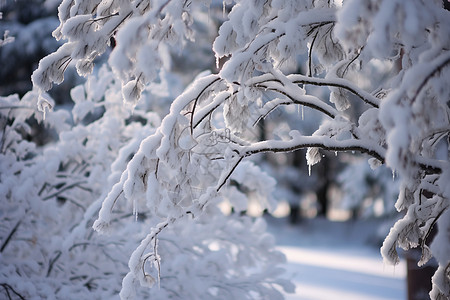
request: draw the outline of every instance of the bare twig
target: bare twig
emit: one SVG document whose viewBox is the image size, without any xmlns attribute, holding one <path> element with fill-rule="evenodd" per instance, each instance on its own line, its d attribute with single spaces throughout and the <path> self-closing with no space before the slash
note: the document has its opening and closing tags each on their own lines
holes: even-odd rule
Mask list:
<svg viewBox="0 0 450 300">
<path fill-rule="evenodd" d="M 190 127 L 191 131 L 191 135 L 193 135 L 193 131 L 194 127 L 193 123 L 195 110 L 199 99 L 208 88 L 212 86 L 215 82 L 219 81 L 221 79 L 218 77 L 215 79 L 201 90 L 197 97 L 194 100 L 193 107 L 191 113 Z"/>
<path fill-rule="evenodd" d="M 216 190 L 218 192 L 227 181 L 237 167 L 244 157 L 245 156 L 241 156 L 232 168 L 228 173 L 227 175 L 222 182 L 223 183 L 220 183 Z"/>
<path fill-rule="evenodd" d="M 330 117 L 331 118 L 335 118 L 336 114 L 332 111 L 336 110 L 329 105 L 328 105 L 323 102 L 324 106 L 328 106 L 330 109 L 326 110 L 325 108 L 310 102 L 303 101 L 295 98 L 291 95 L 281 89 L 268 87 L 261 84 L 256 87 L 265 88 L 263 89 L 268 90 L 273 91 L 283 95 L 290 99 L 294 104 L 298 104 L 306 106 L 321 112 Z"/>
<path fill-rule="evenodd" d="M 334 81 L 334 82 L 326 79 L 316 78 L 309 78 L 305 76 L 299 75 L 293 75 L 292 77 L 294 78 L 293 83 L 300 84 L 307 84 L 319 86 L 329 86 L 341 88 L 349 91 L 357 96 L 366 103 L 376 108 L 380 107 L 379 106 L 379 99 L 362 90 L 358 90 L 351 86 L 346 84 L 347 80 L 343 79 L 339 79 Z"/>
<path fill-rule="evenodd" d="M 43 200 L 45 201 L 57 196 L 63 192 L 69 189 L 71 189 L 75 187 L 78 187 L 82 189 L 87 191 L 91 191 L 90 189 L 82 186 L 80 185 L 86 183 L 86 181 L 80 181 L 66 186 L 55 192 L 54 193 L 47 196 L 42 199 Z"/>
<path fill-rule="evenodd" d="M 16 232 L 22 221 L 23 220 L 19 220 L 9 234 L 2 245 L 0 249 L 0 252 L 3 252 L 6 247 L 14 234 Z"/>
<path fill-rule="evenodd" d="M 49 277 L 53 268 L 55 262 L 59 259 L 62 254 L 62 252 L 58 250 L 57 252 L 56 250 L 56 256 L 52 259 L 49 261 L 49 264 L 47 274 L 46 276 Z"/>
<path fill-rule="evenodd" d="M 4 288 L 6 293 L 8 297 L 8 299 L 12 299 L 11 294 L 10 296 L 9 290 L 10 290 L 18 297 L 22 300 L 25 300 L 25 298 L 20 294 L 10 285 L 6 283 L 1 283 L 0 285 Z"/>
<path fill-rule="evenodd" d="M 315 42 L 318 35 L 318 30 L 317 30 L 311 43 L 310 50 L 308 54 L 308 67 L 309 65 L 308 73 L 308 77 L 312 77 L 312 53 L 314 45 Z"/>
</svg>

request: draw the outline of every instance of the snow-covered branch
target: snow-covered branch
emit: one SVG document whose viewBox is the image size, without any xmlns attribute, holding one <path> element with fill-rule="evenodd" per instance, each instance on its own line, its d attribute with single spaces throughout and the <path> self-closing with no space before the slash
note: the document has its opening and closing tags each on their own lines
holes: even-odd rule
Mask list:
<svg viewBox="0 0 450 300">
<path fill-rule="evenodd" d="M 359 0 L 334 1 L 312 0 L 223 1 L 231 9 L 226 18 L 217 16 L 210 1 L 124 0 L 63 0 L 58 9 L 60 25 L 53 33 L 56 38 L 64 41 L 58 50 L 42 59 L 31 79 L 36 89 L 19 100 L 17 96 L 0 98 L 1 145 L 0 164 L 9 177 L 7 181 L 0 175 L 0 192 L 12 214 L 2 218 L 2 257 L 25 258 L 29 247 L 36 249 L 35 264 L 1 261 L 0 281 L 4 289 L 19 296 L 34 294 L 16 283 L 32 270 L 33 287 L 44 299 L 48 290 L 60 295 L 52 280 L 61 276 L 72 294 L 85 296 L 86 289 L 101 298 L 110 298 L 117 292 L 118 278 L 109 274 L 127 273 L 122 282 L 121 297 L 202 299 L 219 298 L 252 299 L 265 296 L 274 299 L 280 296 L 274 284 L 292 292 L 292 285 L 278 277 L 277 264 L 284 259 L 266 234 L 263 221 L 221 213 L 219 203 L 228 202 L 237 213 L 247 210 L 249 199 L 257 199 L 265 210 L 274 208 L 272 193 L 277 183 L 250 158 L 261 152 L 290 152 L 305 148 L 309 167 L 322 159 L 321 150 L 363 153 L 369 155 L 371 168 L 384 164 L 399 176 L 400 188 L 396 208 L 406 214 L 392 229 L 383 246 L 382 253 L 387 262 L 398 262 L 397 248 L 422 247 L 421 265 L 434 255 L 439 264 L 431 294 L 434 300 L 449 296 L 449 245 L 448 241 L 450 194 L 449 188 L 450 68 L 449 13 L 442 8 L 441 1 Z M 210 24 L 220 27 L 212 46 L 217 64 L 217 74 L 202 73 L 178 95 L 193 72 L 185 67 L 173 74 L 175 55 L 203 60 L 202 39 L 208 39 Z M 64 80 L 64 74 L 72 63 L 88 82 L 72 90 L 72 115 L 63 110 L 49 112 L 56 104 L 45 91 Z M 57 131 L 58 139 L 42 149 L 22 137 L 33 132 L 27 122 L 30 117 Z M 432 245 L 426 245 L 426 239 L 437 225 L 438 233 Z M 25 109 L 37 105 L 47 116 Z M 96 231 L 112 233 L 112 237 L 93 234 L 91 224 Z M 132 253 L 127 267 L 122 253 Z M 301 117 L 292 110 L 292 105 L 302 109 Z M 303 106 L 313 120 L 304 120 Z M 104 66 L 96 69 L 93 61 L 103 61 Z M 86 251 L 91 245 L 98 245 L 98 251 Z M 123 102 L 132 105 L 133 112 L 122 106 Z M 19 232 L 25 236 L 24 240 L 14 239 Z M 159 289 L 147 289 L 158 281 Z M 38 216 L 47 221 L 36 222 Z"/>
<path fill-rule="evenodd" d="M 318 148 L 331 151 L 340 151 L 344 152 L 349 151 L 357 151 L 368 154 L 382 162 L 384 162 L 385 149 L 377 145 L 369 145 L 366 141 L 356 140 L 337 140 L 324 137 L 298 136 L 298 133 L 293 133 L 293 138 L 288 141 L 279 141 L 275 140 L 271 141 L 266 141 L 255 143 L 249 146 L 240 147 L 238 151 L 241 156 L 245 157 L 264 152 L 290 152 L 307 148 Z"/>
</svg>

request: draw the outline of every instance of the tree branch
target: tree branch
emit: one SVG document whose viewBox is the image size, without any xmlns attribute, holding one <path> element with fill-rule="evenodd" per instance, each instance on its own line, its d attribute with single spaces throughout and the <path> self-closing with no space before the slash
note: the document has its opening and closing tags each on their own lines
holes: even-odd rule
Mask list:
<svg viewBox="0 0 450 300">
<path fill-rule="evenodd" d="M 336 110 L 331 106 L 322 101 L 314 96 L 308 95 L 293 95 L 288 93 L 288 92 L 278 88 L 271 87 L 265 86 L 261 84 L 256 87 L 265 88 L 263 89 L 276 92 L 285 96 L 291 100 L 293 104 L 297 104 L 309 107 L 316 110 L 321 112 L 331 118 L 335 118 L 338 114 Z"/>
<path fill-rule="evenodd" d="M 49 261 L 49 264 L 47 273 L 46 277 L 49 277 L 53 268 L 55 262 L 59 259 L 62 254 L 62 252 L 58 250 L 58 251 L 55 252 L 57 253 L 55 257 Z"/>
<path fill-rule="evenodd" d="M 380 103 L 379 99 L 367 92 L 359 88 L 351 83 L 347 80 L 341 78 L 327 79 L 317 78 L 313 78 L 298 74 L 291 75 L 286 76 L 294 82 L 292 83 L 299 84 L 308 84 L 320 86 L 329 86 L 338 87 L 349 91 L 357 96 L 366 103 L 373 107 L 378 108 Z"/>
<path fill-rule="evenodd" d="M 3 252 L 6 247 L 14 234 L 17 230 L 20 225 L 22 220 L 19 220 L 11 231 L 9 235 L 8 235 L 0 249 L 0 253 Z"/>
<path fill-rule="evenodd" d="M 287 141 L 278 141 L 272 140 L 255 143 L 249 146 L 244 146 L 236 149 L 242 157 L 250 156 L 258 153 L 271 152 L 275 153 L 280 152 L 292 152 L 301 149 L 314 147 L 332 151 L 356 151 L 368 154 L 382 162 L 385 161 L 384 155 L 385 151 L 382 147 L 373 145 L 369 148 L 363 141 L 357 140 L 342 140 L 344 141 L 335 140 L 325 137 L 319 137 L 303 136 Z"/>
<path fill-rule="evenodd" d="M 443 60 L 442 62 L 438 64 L 436 68 L 435 68 L 428 74 L 427 75 L 421 83 L 415 94 L 412 98 L 412 102 L 416 101 L 415 100 L 431 78 L 437 73 L 443 69 L 446 65 L 450 64 L 450 52 L 446 53 L 440 57 L 436 58 L 436 60 Z"/>
<path fill-rule="evenodd" d="M 217 77 L 210 83 L 203 88 L 198 95 L 194 100 L 193 107 L 191 113 L 190 127 L 191 131 L 191 135 L 193 135 L 193 130 L 195 126 L 193 125 L 194 123 L 194 114 L 196 109 L 197 103 L 202 94 L 211 86 L 216 82 L 220 80 L 220 77 Z"/>
<path fill-rule="evenodd" d="M 226 182 L 232 174 L 244 157 L 245 156 L 241 156 L 236 163 L 228 173 L 222 182 L 223 183 L 220 183 L 216 190 L 218 192 Z"/>
<path fill-rule="evenodd" d="M 318 30 L 317 30 L 311 43 L 310 50 L 308 54 L 308 67 L 309 65 L 308 72 L 308 77 L 312 77 L 312 53 L 315 42 L 318 35 Z"/>
<path fill-rule="evenodd" d="M 55 192 L 54 193 L 47 196 L 42 199 L 44 201 L 48 200 L 56 196 L 69 189 L 71 189 L 78 186 L 80 188 L 87 191 L 91 191 L 91 189 L 85 187 L 79 186 L 82 184 L 87 182 L 85 181 L 80 181 L 66 186 Z"/>
<path fill-rule="evenodd" d="M 357 96 L 366 103 L 372 106 L 372 107 L 379 108 L 380 100 L 374 96 L 367 92 L 361 89 L 349 81 L 341 78 L 334 78 L 334 79 L 310 77 L 304 75 L 298 74 L 292 74 L 285 76 L 294 84 L 309 84 L 319 86 L 329 86 L 341 88 L 349 91 Z M 266 73 L 266 74 L 252 78 L 245 84 L 250 85 L 257 86 L 259 85 L 263 87 L 267 85 L 261 83 L 276 82 L 282 83 L 276 78 L 272 74 Z"/>
<path fill-rule="evenodd" d="M 16 291 L 14 289 L 12 286 L 6 283 L 1 283 L 0 285 L 3 286 L 8 297 L 8 299 L 12 299 L 10 293 L 9 295 L 9 290 L 10 290 L 18 297 L 22 300 L 25 300 L 25 298 L 20 294 Z"/>
<path fill-rule="evenodd" d="M 277 108 L 282 105 L 289 105 L 294 103 L 291 101 L 283 101 L 276 104 L 272 107 L 266 112 L 258 117 L 255 122 L 254 122 L 252 126 L 254 127 L 261 119 L 265 119 L 267 116 L 268 115 Z"/>
</svg>

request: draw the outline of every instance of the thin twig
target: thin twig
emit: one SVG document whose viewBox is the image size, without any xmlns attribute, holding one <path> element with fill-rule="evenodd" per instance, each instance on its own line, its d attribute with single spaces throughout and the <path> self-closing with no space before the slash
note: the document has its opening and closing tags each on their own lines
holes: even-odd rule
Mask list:
<svg viewBox="0 0 450 300">
<path fill-rule="evenodd" d="M 121 194 L 125 191 L 122 189 L 116 197 L 113 202 L 113 205 L 111 207 L 110 212 L 112 212 L 112 210 Z"/>
<path fill-rule="evenodd" d="M 319 86 L 329 86 L 341 88 L 349 91 L 357 96 L 366 103 L 376 108 L 379 108 L 379 101 L 375 101 L 376 98 L 374 97 L 370 99 L 362 94 L 361 92 L 356 90 L 349 86 L 347 86 L 341 83 L 333 82 L 329 82 L 325 80 L 327 79 L 322 79 L 314 78 L 314 80 L 310 80 L 305 77 L 305 79 L 302 79 L 293 81 L 293 83 L 298 84 L 309 84 Z M 344 80 L 346 79 L 342 79 L 340 80 Z"/>
<path fill-rule="evenodd" d="M 194 126 L 193 123 L 195 110 L 199 99 L 206 90 L 216 82 L 221 79 L 218 77 L 215 79 L 205 87 L 202 89 L 198 95 L 194 100 L 193 107 L 191 113 L 190 127 L 191 135 L 193 135 Z"/>
<path fill-rule="evenodd" d="M 225 178 L 222 182 L 218 187 L 216 190 L 218 192 L 227 181 L 244 157 L 245 156 L 241 156 L 233 167 L 229 172 Z"/>
<path fill-rule="evenodd" d="M 47 273 L 47 275 L 45 276 L 49 277 L 53 268 L 54 263 L 59 259 L 62 253 L 62 252 L 58 250 L 58 251 L 55 252 L 57 253 L 55 257 L 49 261 L 49 265 Z"/>
<path fill-rule="evenodd" d="M 311 43 L 310 50 L 308 56 L 308 63 L 309 67 L 308 74 L 309 72 L 308 77 L 312 77 L 312 53 L 314 45 L 315 42 L 318 35 L 318 30 L 317 30 Z"/>
<path fill-rule="evenodd" d="M 92 191 L 88 188 L 83 187 L 80 185 L 87 182 L 85 181 L 80 181 L 66 186 L 57 191 L 52 194 L 47 196 L 42 199 L 44 201 L 48 200 L 56 196 L 57 196 L 63 192 L 67 190 L 78 186 L 80 188 L 87 191 Z"/>
<path fill-rule="evenodd" d="M 328 111 L 321 107 L 312 103 L 308 102 L 300 101 L 296 99 L 295 99 L 284 91 L 280 89 L 276 88 L 270 88 L 261 84 L 259 84 L 255 87 L 263 88 L 266 90 L 273 91 L 283 95 L 289 98 L 294 104 L 298 104 L 306 106 L 321 112 L 330 117 L 330 118 L 334 118 L 337 116 L 336 115 L 329 111 Z M 330 106 L 326 104 L 327 106 L 332 107 Z"/>
<path fill-rule="evenodd" d="M 3 244 L 0 249 L 0 252 L 3 252 L 6 247 L 14 234 L 17 230 L 20 225 L 22 220 L 19 220 L 12 230 L 8 236 L 5 240 Z"/>
<path fill-rule="evenodd" d="M 350 61 L 345 68 L 342 73 L 342 78 L 345 75 L 350 65 L 360 56 L 361 52 L 364 47 L 361 48 L 361 49 L 355 57 L 350 60 Z"/>
<path fill-rule="evenodd" d="M 20 294 L 16 291 L 14 289 L 12 286 L 6 283 L 1 283 L 0 285 L 3 286 L 8 297 L 8 299 L 12 299 L 10 293 L 9 295 L 9 290 L 10 290 L 18 297 L 22 300 L 25 300 L 25 298 Z"/>
<path fill-rule="evenodd" d="M 290 102 L 281 102 L 275 105 L 269 110 L 265 113 L 257 118 L 255 122 L 254 122 L 252 126 L 254 127 L 258 123 L 263 119 L 264 119 L 273 111 L 277 108 L 282 105 L 288 105 L 292 104 L 292 101 L 288 101 Z"/>
</svg>

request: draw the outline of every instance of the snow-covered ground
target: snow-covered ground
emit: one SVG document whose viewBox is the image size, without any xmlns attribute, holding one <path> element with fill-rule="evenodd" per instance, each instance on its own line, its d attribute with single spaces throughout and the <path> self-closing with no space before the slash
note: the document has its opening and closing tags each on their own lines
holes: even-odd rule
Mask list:
<svg viewBox="0 0 450 300">
<path fill-rule="evenodd" d="M 296 226 L 288 225 L 287 219 L 278 219 L 268 218 L 269 230 L 275 235 L 279 249 L 286 254 L 288 262 L 286 266 L 287 272 L 286 276 L 292 279 L 296 286 L 296 294 L 286 294 L 286 299 L 291 300 L 327 300 L 331 299 L 362 300 L 406 299 L 406 265 L 404 261 L 394 267 L 383 263 L 379 250 L 379 244 L 381 240 L 378 233 L 379 221 L 363 221 L 333 222 L 322 219 L 306 220 Z"/>
</svg>

